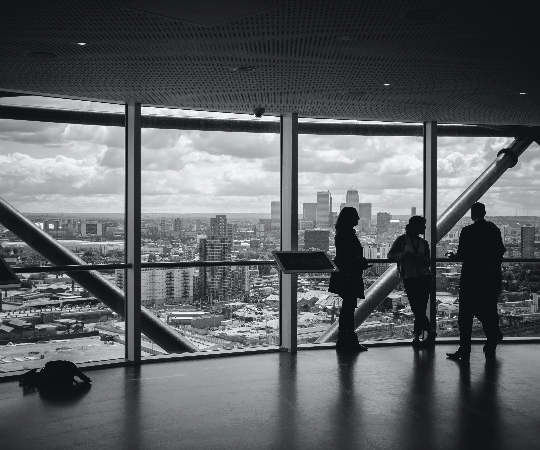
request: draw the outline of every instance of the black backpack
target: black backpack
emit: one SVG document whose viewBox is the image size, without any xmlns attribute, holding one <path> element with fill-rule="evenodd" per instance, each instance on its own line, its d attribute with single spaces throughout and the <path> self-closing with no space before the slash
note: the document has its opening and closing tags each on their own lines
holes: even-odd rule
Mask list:
<svg viewBox="0 0 540 450">
<path fill-rule="evenodd" d="M 79 382 L 74 378 L 77 377 L 86 383 L 91 383 L 90 378 L 81 372 L 73 362 L 61 360 L 51 361 L 46 363 L 44 368 L 38 371 L 38 369 L 33 369 L 22 375 L 19 380 L 19 384 L 24 386 L 35 385 L 41 388 L 47 389 L 64 390 L 69 390 L 78 385 Z"/>
</svg>

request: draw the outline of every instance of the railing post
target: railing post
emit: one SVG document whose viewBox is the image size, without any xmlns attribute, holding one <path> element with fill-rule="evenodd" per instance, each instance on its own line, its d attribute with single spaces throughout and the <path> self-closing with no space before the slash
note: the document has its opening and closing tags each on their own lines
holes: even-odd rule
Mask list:
<svg viewBox="0 0 540 450">
<path fill-rule="evenodd" d="M 125 298 L 125 355 L 127 360 L 137 362 L 141 360 L 141 233 L 140 229 L 141 223 L 141 105 L 137 103 L 127 103 L 125 110 L 126 123 L 125 128 L 125 143 L 126 147 L 125 158 L 125 177 L 126 181 L 125 190 L 125 262 L 131 264 L 131 268 L 126 269 Z"/>
<path fill-rule="evenodd" d="M 427 308 L 428 317 L 431 323 L 432 330 L 436 328 L 436 261 L 437 229 L 437 122 L 434 121 L 424 122 L 423 151 L 423 210 L 426 221 L 426 230 L 425 237 L 428 242 L 431 252 L 431 266 L 432 280 L 429 300 Z"/>
<path fill-rule="evenodd" d="M 298 251 L 298 117 L 297 113 L 288 113 L 281 116 L 281 132 L 280 136 L 281 160 L 281 250 L 286 251 Z M 297 274 L 282 274 L 280 280 L 280 316 L 281 320 L 280 331 L 280 345 L 292 353 L 297 352 Z"/>
</svg>

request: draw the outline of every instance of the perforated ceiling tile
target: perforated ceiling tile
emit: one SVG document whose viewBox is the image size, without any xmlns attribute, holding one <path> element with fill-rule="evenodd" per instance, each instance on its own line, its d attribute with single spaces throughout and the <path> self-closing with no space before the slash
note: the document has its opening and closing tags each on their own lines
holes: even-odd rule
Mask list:
<svg viewBox="0 0 540 450">
<path fill-rule="evenodd" d="M 444 122 L 538 124 L 540 120 L 540 61 L 535 57 L 538 45 L 536 18 L 516 2 L 474 2 L 459 0 L 448 2 L 429 0 L 401 2 L 382 0 L 376 2 L 309 0 L 256 0 L 253 12 L 235 7 L 244 0 L 233 0 L 229 15 L 222 14 L 216 26 L 201 26 L 186 22 L 186 17 L 168 17 L 129 8 L 133 2 L 115 0 L 31 2 L 3 0 L 0 21 L 0 91 L 14 91 L 116 102 L 136 101 L 145 104 L 220 111 L 251 112 L 254 106 L 264 106 L 268 115 L 296 111 L 302 116 L 406 121 L 437 120 Z M 436 9 L 440 15 L 428 21 L 406 20 L 402 14 L 413 9 Z M 55 54 L 55 59 L 36 59 L 26 55 L 37 52 Z M 272 9 L 262 9 L 265 4 L 272 4 Z"/>
</svg>

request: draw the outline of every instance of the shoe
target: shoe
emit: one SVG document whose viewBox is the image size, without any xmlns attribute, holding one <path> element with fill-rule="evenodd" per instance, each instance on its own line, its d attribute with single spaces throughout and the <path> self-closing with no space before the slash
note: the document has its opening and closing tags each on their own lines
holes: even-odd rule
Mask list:
<svg viewBox="0 0 540 450">
<path fill-rule="evenodd" d="M 411 343 L 412 346 L 415 347 L 419 348 L 424 346 L 424 342 L 426 342 L 421 340 L 420 341 L 419 336 L 415 336 Z"/>
<path fill-rule="evenodd" d="M 455 351 L 457 352 L 451 353 L 446 353 L 448 359 L 465 362 L 469 362 L 470 358 L 470 353 L 466 353 L 462 352 L 459 350 Z"/>
<path fill-rule="evenodd" d="M 348 342 L 348 346 L 347 346 L 349 351 L 356 352 L 367 351 L 368 347 L 361 345 L 358 341 L 358 337 L 356 333 L 351 333 L 349 336 Z"/>
<path fill-rule="evenodd" d="M 436 338 L 437 334 L 438 333 L 433 330 L 429 330 L 428 333 L 427 337 L 424 341 L 426 345 L 434 345 L 435 343 Z"/>
</svg>

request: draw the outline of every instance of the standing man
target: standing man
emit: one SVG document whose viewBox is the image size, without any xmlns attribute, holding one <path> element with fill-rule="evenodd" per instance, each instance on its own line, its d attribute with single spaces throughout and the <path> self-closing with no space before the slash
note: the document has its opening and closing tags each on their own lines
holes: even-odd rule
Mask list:
<svg viewBox="0 0 540 450">
<path fill-rule="evenodd" d="M 504 246 L 499 228 L 494 223 L 485 220 L 486 211 L 484 204 L 477 202 L 471 206 L 471 218 L 474 223 L 463 228 L 460 235 L 457 253 L 449 258 L 463 261 L 459 290 L 459 311 L 458 322 L 460 333 L 460 347 L 455 353 L 447 353 L 448 358 L 455 360 L 468 361 L 471 353 L 471 335 L 474 315 L 481 322 L 487 341 L 483 348 L 486 358 L 494 357 L 498 341 L 502 340 L 503 336 L 499 328 L 499 319 L 497 311 L 497 303 L 502 287 L 502 276 L 501 265 L 503 256 L 506 250 Z"/>
</svg>

